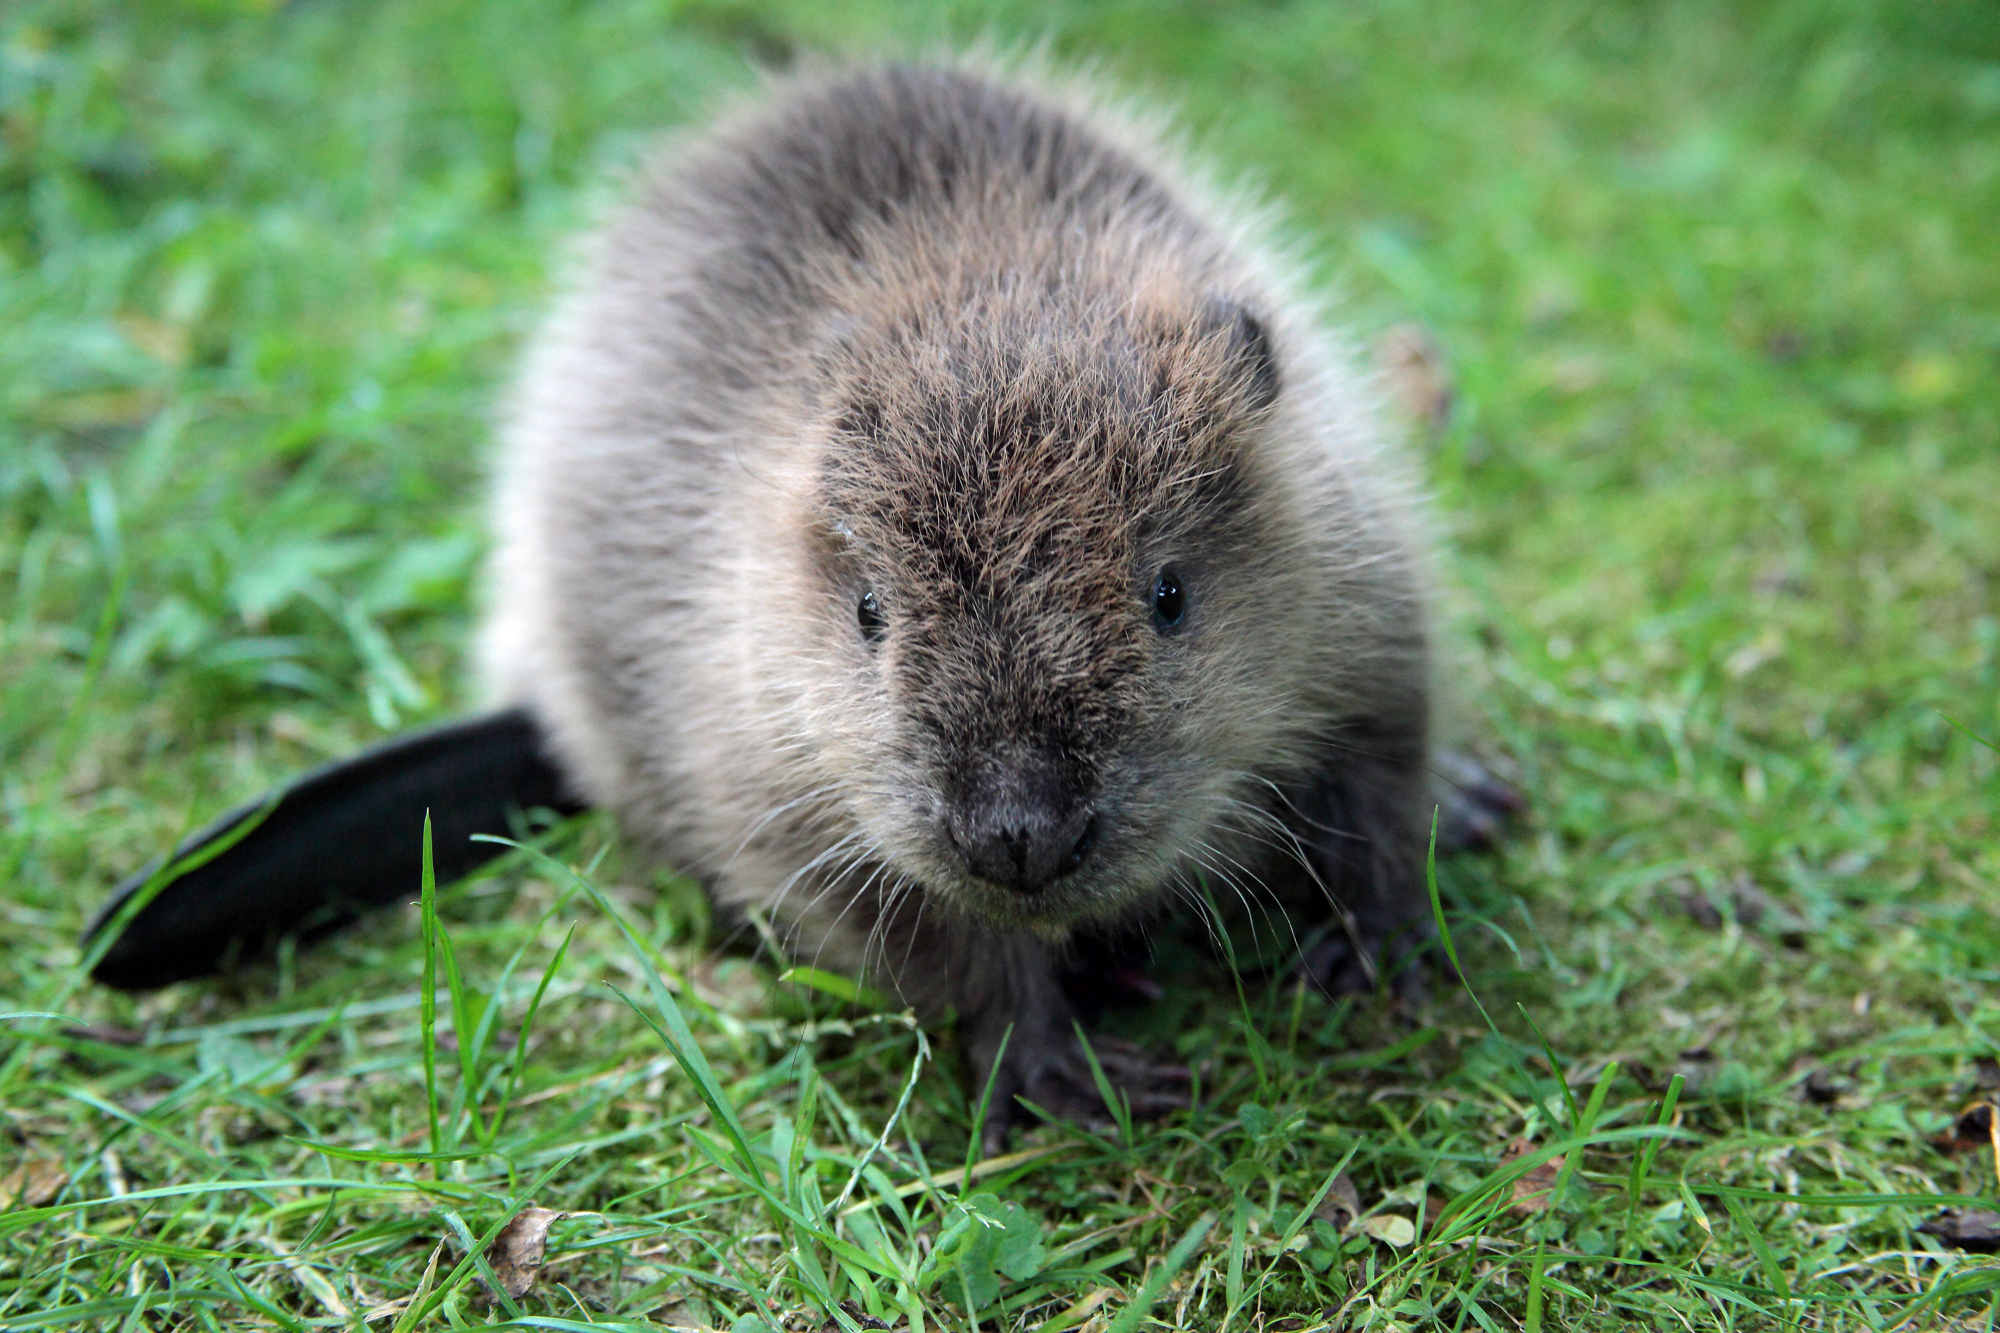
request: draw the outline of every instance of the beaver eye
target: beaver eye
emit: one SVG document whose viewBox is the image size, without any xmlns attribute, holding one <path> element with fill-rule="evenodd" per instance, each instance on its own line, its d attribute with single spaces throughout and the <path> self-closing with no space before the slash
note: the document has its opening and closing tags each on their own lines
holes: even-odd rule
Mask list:
<svg viewBox="0 0 2000 1333">
<path fill-rule="evenodd" d="M 863 637 L 872 645 L 879 642 L 885 633 L 885 623 L 876 594 L 871 590 L 866 590 L 861 594 L 857 607 L 857 622 Z"/>
<path fill-rule="evenodd" d="M 1184 621 L 1186 610 L 1186 597 L 1181 576 L 1175 568 L 1169 566 L 1161 571 L 1154 580 L 1151 598 L 1154 627 L 1161 633 L 1171 633 L 1178 629 Z"/>
</svg>

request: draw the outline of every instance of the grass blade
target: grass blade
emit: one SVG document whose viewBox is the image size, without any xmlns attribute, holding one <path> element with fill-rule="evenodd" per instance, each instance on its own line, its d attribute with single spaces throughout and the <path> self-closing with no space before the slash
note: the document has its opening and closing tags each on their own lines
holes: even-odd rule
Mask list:
<svg viewBox="0 0 2000 1333">
<path fill-rule="evenodd" d="M 438 928 L 431 820 L 427 809 L 423 829 L 420 914 L 424 951 L 420 1009 L 422 1059 L 428 1111 L 431 1153 L 445 1152 L 437 1087 L 436 1032 L 436 969 L 438 946 Z"/>
<path fill-rule="evenodd" d="M 1562 1095 L 1568 1111 L 1572 1131 L 1576 1133 L 1586 1132 L 1583 1127 L 1583 1117 L 1561 1065 L 1547 1039 L 1524 1005 L 1517 1001 L 1516 1005 L 1541 1046 L 1550 1067 L 1551 1073 Z"/>
<path fill-rule="evenodd" d="M 1757 1258 L 1772 1292 L 1787 1306 L 1788 1316 L 1791 1299 L 1790 1289 L 1781 1265 L 1762 1232 L 1750 1217 L 1745 1202 L 1734 1195 L 1723 1195 L 1723 1202 L 1738 1230 L 1750 1245 Z M 1786 1323 L 1795 1322 L 1788 1317 Z"/>
<path fill-rule="evenodd" d="M 1582 1142 L 1588 1139 L 1601 1112 L 1609 1090 L 1619 1070 L 1618 1062 L 1612 1061 L 1606 1065 L 1593 1089 L 1585 1109 L 1580 1114 L 1572 1136 L 1580 1145 L 1566 1154 L 1550 1197 L 1551 1207 L 1565 1197 L 1568 1185 L 1578 1167 L 1583 1150 Z"/>
<path fill-rule="evenodd" d="M 1000 1043 L 988 1073 L 974 1114 L 961 1181 L 960 1195 L 966 1194 L 974 1177 L 975 1166 L 984 1150 L 984 1132 L 992 1098 L 1014 1028 L 1011 1021 L 1003 1031 Z"/>
<path fill-rule="evenodd" d="M 1628 1254 L 1636 1225 L 1637 1214 L 1660 1140 L 1655 1138 L 1647 1141 L 1635 1152 L 1633 1165 L 1628 1183 L 1628 1209 L 1625 1233 L 1621 1239 L 1620 1252 L 1621 1258 Z M 1685 1082 L 1683 1075 L 1676 1073 L 1671 1078 L 1654 1120 L 1655 1128 L 1666 1130 L 1670 1124 Z"/>
<path fill-rule="evenodd" d="M 525 1066 L 529 1040 L 541 1005 L 550 984 L 563 963 L 573 941 L 576 927 L 572 922 L 555 953 L 545 968 L 519 1028 L 507 1083 L 490 1123 L 489 1134 L 496 1139 L 517 1092 L 520 1078 Z"/>
<path fill-rule="evenodd" d="M 1072 1020 L 1073 1029 L 1093 1077 L 1094 1085 L 1120 1132 L 1120 1144 L 1128 1154 L 1134 1146 L 1133 1122 L 1129 1099 L 1113 1085 L 1104 1070 L 1080 1022 Z"/>
<path fill-rule="evenodd" d="M 1443 907 L 1436 869 L 1436 861 L 1439 808 L 1434 806 L 1425 860 L 1425 882 L 1440 942 L 1454 971 L 1487 1027 L 1499 1044 L 1520 1080 L 1522 1089 L 1530 1094 L 1535 1085 L 1512 1042 L 1500 1031 L 1472 986 L 1459 959 Z M 1561 1082 L 1560 1069 L 1555 1076 Z"/>
<path fill-rule="evenodd" d="M 1174 1277 L 1178 1275 L 1217 1221 L 1214 1213 L 1202 1214 L 1190 1227 L 1166 1258 L 1149 1273 L 1139 1292 L 1106 1328 L 1105 1333 L 1134 1333 L 1149 1314 Z"/>
</svg>

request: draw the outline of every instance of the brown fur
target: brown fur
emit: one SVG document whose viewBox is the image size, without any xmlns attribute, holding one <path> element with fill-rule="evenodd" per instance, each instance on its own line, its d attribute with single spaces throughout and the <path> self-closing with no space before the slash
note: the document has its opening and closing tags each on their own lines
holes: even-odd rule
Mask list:
<svg viewBox="0 0 2000 1333">
<path fill-rule="evenodd" d="M 928 1015 L 956 1010 L 982 1062 L 1013 1023 L 1001 1093 L 1035 1090 L 1072 1041 L 1054 962 L 1076 928 L 1132 920 L 1204 876 L 1223 893 L 1336 894 L 1376 938 L 1414 909 L 1429 712 L 1425 540 L 1364 388 L 1247 215 L 1203 190 L 1138 128 L 1084 98 L 949 66 L 889 66 L 794 80 L 664 160 L 593 243 L 572 289 L 527 362 L 505 436 L 486 661 L 497 696 L 535 711 L 572 779 L 666 861 L 706 879 L 721 905 L 769 911 L 801 957 L 866 970 Z M 1082 867 L 1028 894 L 972 873 L 952 820 L 1025 773 L 1096 822 Z M 1151 618 L 1152 579 L 1170 564 L 1187 582 L 1186 622 L 1168 634 Z M 857 630 L 857 598 L 877 595 L 880 641 Z"/>
</svg>

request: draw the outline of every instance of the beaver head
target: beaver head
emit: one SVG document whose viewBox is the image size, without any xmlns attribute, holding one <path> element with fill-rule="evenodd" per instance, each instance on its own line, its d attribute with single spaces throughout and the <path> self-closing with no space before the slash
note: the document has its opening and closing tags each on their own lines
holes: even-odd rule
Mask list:
<svg viewBox="0 0 2000 1333">
<path fill-rule="evenodd" d="M 1265 455 L 1284 391 L 1280 348 L 1250 304 L 1215 295 L 1049 311 L 1046 290 L 961 296 L 949 321 L 917 312 L 832 334 L 819 355 L 822 384 L 809 527 L 815 665 L 834 669 L 806 712 L 813 734 L 801 748 L 846 775 L 841 801 L 867 861 L 985 921 L 1053 934 L 1122 912 L 1192 861 L 1228 875 L 1211 832 L 1246 811 L 1247 773 L 1304 744 L 1289 682 L 1306 604 L 1285 497 Z"/>
</svg>

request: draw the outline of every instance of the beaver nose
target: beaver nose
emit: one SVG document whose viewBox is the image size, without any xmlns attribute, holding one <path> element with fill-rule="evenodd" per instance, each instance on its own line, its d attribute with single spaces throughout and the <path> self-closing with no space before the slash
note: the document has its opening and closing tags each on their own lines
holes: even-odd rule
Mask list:
<svg viewBox="0 0 2000 1333">
<path fill-rule="evenodd" d="M 974 875 L 1020 893 L 1032 894 L 1082 866 L 1097 839 L 1097 821 L 1089 801 L 1045 775 L 1018 772 L 1001 775 L 982 785 L 952 811 L 948 821 L 950 837 Z"/>
</svg>

